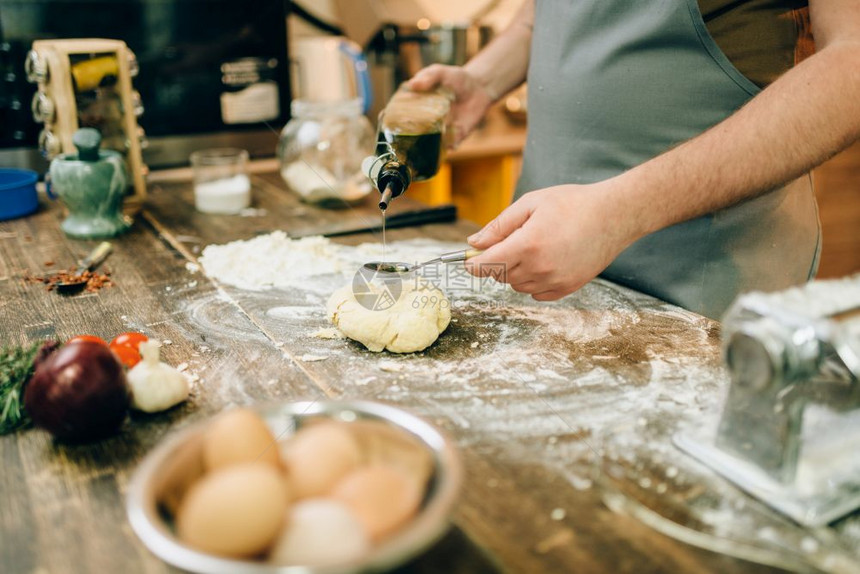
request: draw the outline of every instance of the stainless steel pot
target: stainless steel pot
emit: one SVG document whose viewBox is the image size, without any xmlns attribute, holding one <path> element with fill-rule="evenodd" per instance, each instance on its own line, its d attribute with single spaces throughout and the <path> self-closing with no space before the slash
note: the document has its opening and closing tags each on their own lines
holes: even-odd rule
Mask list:
<svg viewBox="0 0 860 574">
<path fill-rule="evenodd" d="M 408 28 L 400 27 L 398 46 L 399 50 L 398 71 L 402 80 L 410 78 L 421 69 L 432 64 L 442 64 L 456 66 L 461 66 L 482 49 L 492 39 L 493 31 L 491 27 L 483 25 L 469 25 L 439 24 L 421 28 L 413 27 Z"/>
<path fill-rule="evenodd" d="M 492 39 L 493 31 L 490 26 L 482 25 L 464 25 L 442 24 L 440 25 L 433 25 L 424 30 L 415 30 L 416 35 L 427 40 L 419 43 L 421 58 L 423 66 L 438 63 L 450 65 L 463 65 Z"/>
<path fill-rule="evenodd" d="M 375 107 L 371 109 L 370 117 L 375 117 L 394 92 L 400 83 L 410 78 L 421 69 L 432 64 L 463 65 L 483 48 L 493 38 L 493 30 L 491 26 L 475 24 L 444 24 L 432 25 L 425 21 L 422 26 L 399 26 L 391 24 L 385 26 L 368 46 L 368 60 L 375 96 Z"/>
</svg>

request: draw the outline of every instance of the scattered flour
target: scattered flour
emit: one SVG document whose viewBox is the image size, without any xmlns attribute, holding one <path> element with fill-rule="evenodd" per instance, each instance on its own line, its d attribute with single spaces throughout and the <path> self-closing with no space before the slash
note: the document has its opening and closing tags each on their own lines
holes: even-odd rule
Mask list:
<svg viewBox="0 0 860 574">
<path fill-rule="evenodd" d="M 272 317 L 281 318 L 299 318 L 312 316 L 318 314 L 320 310 L 317 306 L 281 306 L 269 308 L 266 313 L 266 314 Z"/>
<path fill-rule="evenodd" d="M 316 331 L 311 334 L 311 337 L 322 339 L 343 339 L 346 337 L 335 327 L 329 327 L 327 328 L 323 328 Z"/>
<path fill-rule="evenodd" d="M 403 366 L 399 363 L 394 361 L 387 360 L 385 361 L 380 361 L 378 364 L 379 369 L 386 372 L 400 372 L 403 370 Z"/>
<path fill-rule="evenodd" d="M 814 281 L 800 286 L 769 294 L 761 293 L 752 293 L 747 297 L 759 299 L 764 302 L 786 308 L 802 316 L 825 317 L 844 312 L 860 309 L 860 273 L 855 275 L 838 279 Z"/>
</svg>

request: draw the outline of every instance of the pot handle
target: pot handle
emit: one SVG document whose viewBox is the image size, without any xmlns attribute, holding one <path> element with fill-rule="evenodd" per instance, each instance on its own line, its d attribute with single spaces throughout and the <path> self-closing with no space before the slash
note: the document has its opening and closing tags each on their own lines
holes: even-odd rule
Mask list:
<svg viewBox="0 0 860 574">
<path fill-rule="evenodd" d="M 367 113 L 371 106 L 373 99 L 373 94 L 369 74 L 368 65 L 361 50 L 353 43 L 345 40 L 340 43 L 340 51 L 348 57 L 352 62 L 355 73 L 356 81 L 357 86 L 363 101 L 363 113 Z"/>
</svg>

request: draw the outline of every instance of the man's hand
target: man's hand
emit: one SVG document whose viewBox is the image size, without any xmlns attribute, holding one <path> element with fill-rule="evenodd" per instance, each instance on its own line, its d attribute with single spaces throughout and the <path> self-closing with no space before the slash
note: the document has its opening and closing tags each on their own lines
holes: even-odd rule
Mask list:
<svg viewBox="0 0 860 574">
<path fill-rule="evenodd" d="M 506 266 L 504 279 L 515 291 L 531 294 L 536 300 L 545 301 L 558 299 L 577 290 L 604 270 L 616 256 L 638 237 L 639 233 L 635 226 L 635 218 L 622 217 L 620 206 L 613 199 L 613 180 L 587 186 L 565 185 L 534 191 L 525 195 L 469 239 L 471 247 L 486 250 L 483 254 L 472 258 L 465 264 L 469 272 L 477 276 L 495 275 L 499 264 Z"/>
<path fill-rule="evenodd" d="M 458 145 L 478 124 L 496 98 L 467 71 L 461 67 L 434 64 L 419 71 L 406 85 L 411 89 L 417 91 L 428 91 L 440 86 L 450 89 L 455 94 L 455 99 L 452 105 L 452 121 L 453 131 L 452 146 Z"/>
</svg>

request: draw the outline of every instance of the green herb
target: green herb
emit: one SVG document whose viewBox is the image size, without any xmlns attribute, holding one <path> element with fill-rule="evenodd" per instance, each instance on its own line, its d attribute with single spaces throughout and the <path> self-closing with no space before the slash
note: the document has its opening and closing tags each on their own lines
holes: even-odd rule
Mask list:
<svg viewBox="0 0 860 574">
<path fill-rule="evenodd" d="M 34 370 L 34 360 L 42 343 L 35 343 L 29 346 L 21 347 L 7 347 L 0 350 L 0 436 L 31 425 L 31 421 L 23 406 L 23 394 L 25 385 L 32 375 Z"/>
</svg>

